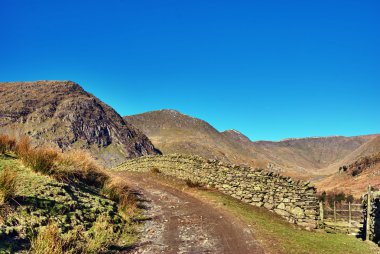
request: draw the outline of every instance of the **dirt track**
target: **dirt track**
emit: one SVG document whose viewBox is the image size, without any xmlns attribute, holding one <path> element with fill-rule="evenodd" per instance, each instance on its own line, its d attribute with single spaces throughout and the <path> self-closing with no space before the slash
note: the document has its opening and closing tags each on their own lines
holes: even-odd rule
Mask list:
<svg viewBox="0 0 380 254">
<path fill-rule="evenodd" d="M 264 253 L 257 243 L 249 227 L 233 217 L 229 214 L 219 211 L 210 205 L 178 189 L 170 187 L 160 183 L 148 174 L 141 174 L 122 172 L 117 174 L 127 181 L 131 187 L 141 194 L 145 201 L 143 202 L 146 207 L 146 216 L 152 219 L 146 222 L 144 229 L 143 236 L 138 246 L 131 253 L 214 253 L 259 254 Z"/>
</svg>

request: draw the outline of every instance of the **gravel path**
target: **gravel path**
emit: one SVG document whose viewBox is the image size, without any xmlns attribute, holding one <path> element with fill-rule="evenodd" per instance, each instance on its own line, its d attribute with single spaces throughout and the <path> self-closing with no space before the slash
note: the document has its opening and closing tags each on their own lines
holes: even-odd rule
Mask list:
<svg viewBox="0 0 380 254">
<path fill-rule="evenodd" d="M 219 211 L 210 205 L 175 188 L 169 187 L 160 183 L 147 174 L 138 174 L 126 172 L 122 172 L 117 174 L 127 181 L 129 185 L 144 197 L 143 203 L 146 207 L 146 216 L 152 219 L 144 224 L 144 230 L 139 245 L 129 253 L 163 253 L 167 254 L 174 253 L 214 253 L 259 254 L 264 253 L 257 243 L 249 227 L 233 217 L 229 214 Z"/>
</svg>

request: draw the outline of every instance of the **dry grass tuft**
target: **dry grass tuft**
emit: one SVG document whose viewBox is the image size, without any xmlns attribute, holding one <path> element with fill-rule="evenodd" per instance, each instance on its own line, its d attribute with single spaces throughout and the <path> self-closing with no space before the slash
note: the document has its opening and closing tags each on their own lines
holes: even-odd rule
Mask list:
<svg viewBox="0 0 380 254">
<path fill-rule="evenodd" d="M 34 171 L 49 175 L 54 173 L 54 168 L 56 160 L 57 159 L 59 154 L 55 149 L 47 148 L 35 148 L 37 149 L 32 149 L 27 152 L 28 153 L 23 153 L 20 157 L 22 161 L 23 161 L 25 165 L 31 167 Z"/>
<path fill-rule="evenodd" d="M 123 216 L 125 220 L 129 220 L 129 219 L 135 212 L 137 208 L 137 202 L 134 194 L 131 193 L 126 183 L 122 179 L 115 177 L 111 177 L 105 184 L 102 189 L 102 194 L 106 196 L 117 203 L 118 203 L 118 207 L 120 212 Z"/>
<path fill-rule="evenodd" d="M 15 137 L 13 137 L 5 135 L 0 135 L 0 154 L 3 154 L 10 151 L 15 151 L 16 145 L 16 141 Z"/>
<path fill-rule="evenodd" d="M 61 154 L 57 157 L 56 164 L 56 168 L 54 174 L 55 178 L 62 181 L 79 181 L 89 185 L 101 188 L 109 178 L 108 174 L 104 170 L 101 166 L 98 165 L 96 161 L 92 158 L 90 154 L 84 151 L 78 150 Z"/>
<path fill-rule="evenodd" d="M 43 148 L 39 148 L 31 149 L 31 142 L 30 137 L 24 136 L 16 143 L 15 148 L 16 153 L 26 166 L 30 167 L 35 171 L 40 172 L 44 174 L 51 174 L 54 166 L 55 161 L 58 157 L 58 153 L 55 149 L 42 147 Z"/>
<path fill-rule="evenodd" d="M 25 136 L 23 136 L 17 141 L 15 149 L 16 154 L 21 157 L 27 155 L 31 148 L 31 141 L 29 137 Z"/>
<path fill-rule="evenodd" d="M 105 252 L 110 245 L 114 243 L 117 238 L 113 225 L 109 222 L 109 218 L 106 215 L 102 215 L 98 217 L 90 231 L 86 247 L 86 253 L 96 254 L 97 253 L 101 253 Z"/>
<path fill-rule="evenodd" d="M 46 227 L 41 229 L 40 231 L 34 239 L 32 239 L 31 246 L 31 253 L 36 254 L 60 254 L 67 253 L 64 249 L 65 243 L 66 242 L 62 239 L 61 234 L 57 225 L 50 223 L 46 226 Z"/>
<path fill-rule="evenodd" d="M 63 153 L 60 152 L 55 149 L 46 147 L 32 148 L 30 137 L 24 136 L 17 141 L 16 139 L 5 135 L 0 135 L 0 153 L 3 153 L 8 150 L 13 150 L 26 166 L 30 167 L 34 171 L 39 172 L 43 174 L 50 175 L 60 181 L 71 182 L 79 181 L 88 185 L 101 188 L 109 178 L 102 167 L 98 165 L 96 161 L 92 158 L 90 154 L 84 151 L 79 150 Z"/>
<path fill-rule="evenodd" d="M 87 233 L 83 227 L 79 227 L 72 230 L 67 234 L 63 235 L 56 224 L 50 222 L 46 227 L 42 228 L 36 236 L 32 239 L 30 253 L 35 254 L 49 254 L 86 253 L 91 254 L 102 253 L 106 253 L 109 246 L 115 243 L 123 231 L 118 231 L 107 216 L 103 214 L 98 217 L 89 231 Z"/>
<path fill-rule="evenodd" d="M 4 168 L 0 174 L 0 205 L 3 204 L 11 199 L 15 197 L 17 188 L 17 173 L 9 168 L 7 167 L 5 168 Z"/>
</svg>

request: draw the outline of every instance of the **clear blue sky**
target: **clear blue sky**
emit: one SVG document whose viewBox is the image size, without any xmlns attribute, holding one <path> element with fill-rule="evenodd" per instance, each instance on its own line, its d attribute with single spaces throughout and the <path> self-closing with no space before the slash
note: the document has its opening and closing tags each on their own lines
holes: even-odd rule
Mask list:
<svg viewBox="0 0 380 254">
<path fill-rule="evenodd" d="M 276 140 L 289 137 L 340 135 L 354 135 L 380 133 L 380 0 L 342 0 L 294 1 L 290 0 L 240 1 L 202 0 L 180 1 L 112 0 L 102 1 L 2 0 L 0 11 L 0 81 L 65 80 L 72 80 L 81 84 L 84 88 L 115 108 L 122 115 L 126 115 L 164 108 L 171 108 L 207 120 L 219 130 L 236 129 L 246 134 L 253 140 Z"/>
</svg>

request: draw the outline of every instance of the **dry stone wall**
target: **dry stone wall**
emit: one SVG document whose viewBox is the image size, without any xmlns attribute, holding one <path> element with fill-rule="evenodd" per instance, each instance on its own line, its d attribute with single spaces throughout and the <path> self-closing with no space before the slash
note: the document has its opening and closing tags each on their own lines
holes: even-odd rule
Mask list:
<svg viewBox="0 0 380 254">
<path fill-rule="evenodd" d="M 371 205 L 370 222 L 370 226 L 369 239 L 380 245 L 380 191 L 376 191 L 371 193 Z M 367 222 L 367 195 L 369 194 L 367 194 L 363 196 L 363 207 L 364 209 L 363 214 L 364 216 L 363 231 L 364 238 L 366 233 L 365 230 Z"/>
<path fill-rule="evenodd" d="M 191 181 L 206 186 L 218 189 L 222 192 L 247 203 L 260 207 L 262 206 L 286 218 L 289 222 L 308 227 L 316 227 L 318 212 L 318 201 L 316 195 L 316 190 L 309 182 L 296 181 L 290 178 L 275 173 L 253 168 L 231 165 L 215 160 L 206 160 L 200 157 L 194 156 L 176 155 L 172 155 L 141 157 L 137 159 L 129 160 L 117 167 L 116 170 L 143 171 L 150 171 L 155 168 L 159 169 L 162 173 L 182 179 Z"/>
</svg>

